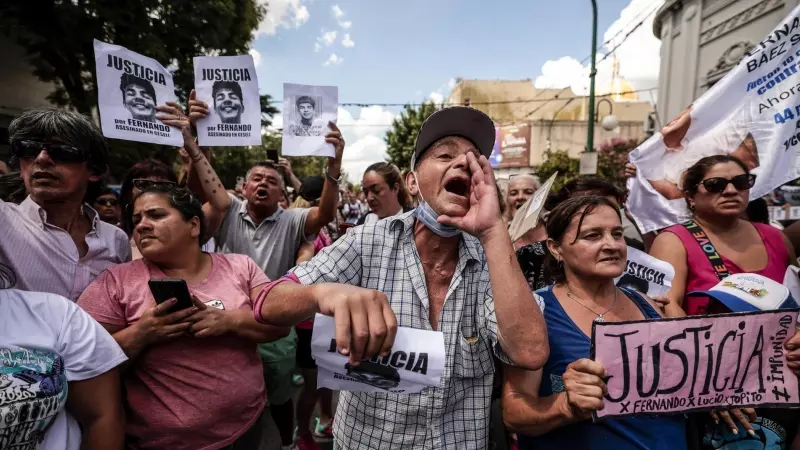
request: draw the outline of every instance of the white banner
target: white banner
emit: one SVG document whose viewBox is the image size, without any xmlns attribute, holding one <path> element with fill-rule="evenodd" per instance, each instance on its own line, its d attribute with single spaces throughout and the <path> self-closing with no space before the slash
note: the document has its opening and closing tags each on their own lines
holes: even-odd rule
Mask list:
<svg viewBox="0 0 800 450">
<path fill-rule="evenodd" d="M 336 123 L 338 111 L 338 86 L 315 86 L 284 83 L 283 127 L 282 156 L 322 156 L 335 157 L 335 151 L 334 146 L 325 142 L 325 136 L 331 131 L 328 122 Z"/>
<path fill-rule="evenodd" d="M 206 102 L 209 106 L 209 115 L 197 123 L 198 143 L 203 146 L 238 146 L 261 145 L 261 114 L 257 75 L 251 55 L 238 56 L 194 57 L 195 88 L 197 93 L 197 99 Z"/>
<path fill-rule="evenodd" d="M 349 362 L 348 357 L 341 355 L 336 347 L 334 318 L 318 314 L 314 317 L 314 324 L 311 347 L 312 355 L 318 366 L 318 389 L 323 387 L 336 390 L 367 392 L 417 393 L 426 387 L 438 387 L 444 367 L 445 357 L 443 333 L 405 327 L 398 327 L 395 341 L 390 354 L 384 358 L 377 356 L 353 366 Z"/>
<path fill-rule="evenodd" d="M 664 296 L 670 289 L 672 280 L 674 279 L 675 273 L 673 266 L 669 263 L 655 258 L 641 251 L 631 247 L 627 248 L 628 257 L 625 272 L 615 280 L 615 284 L 619 287 L 626 287 L 647 295 L 651 297 L 658 296 Z"/>
<path fill-rule="evenodd" d="M 172 75 L 157 61 L 131 51 L 123 47 L 94 40 L 98 95 L 98 105 L 102 129 L 104 136 L 117 139 L 175 146 L 183 146 L 183 138 L 179 129 L 164 124 L 156 118 L 156 106 L 176 100 Z"/>
<path fill-rule="evenodd" d="M 704 157 L 715 155 L 733 155 L 742 160 L 758 178 L 750 193 L 750 199 L 760 198 L 779 186 L 800 176 L 800 169 L 797 165 L 797 153 L 800 145 L 800 97 L 798 67 L 800 61 L 800 7 L 798 7 L 768 35 L 745 54 L 741 62 L 688 108 L 667 124 L 656 134 L 630 154 L 630 161 L 637 166 L 637 176 L 627 182 L 630 190 L 628 206 L 643 233 L 653 231 L 687 220 L 689 214 L 682 192 L 681 178 L 685 170 Z"/>
</svg>

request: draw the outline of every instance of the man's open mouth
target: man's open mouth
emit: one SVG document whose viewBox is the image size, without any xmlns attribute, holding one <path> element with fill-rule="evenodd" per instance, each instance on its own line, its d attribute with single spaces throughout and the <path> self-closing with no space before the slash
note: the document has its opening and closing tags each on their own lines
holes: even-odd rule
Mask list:
<svg viewBox="0 0 800 450">
<path fill-rule="evenodd" d="M 445 190 L 450 193 L 463 197 L 467 197 L 469 194 L 469 184 L 468 179 L 459 177 L 460 178 L 454 178 L 446 182 L 445 186 Z"/>
<path fill-rule="evenodd" d="M 58 180 L 58 177 L 54 175 L 47 172 L 39 171 L 41 172 L 35 172 L 31 177 L 32 179 L 37 180 Z"/>
<path fill-rule="evenodd" d="M 258 189 L 256 192 L 256 198 L 260 200 L 263 200 L 267 198 L 268 197 L 268 193 L 267 190 L 262 188 L 263 189 Z"/>
</svg>

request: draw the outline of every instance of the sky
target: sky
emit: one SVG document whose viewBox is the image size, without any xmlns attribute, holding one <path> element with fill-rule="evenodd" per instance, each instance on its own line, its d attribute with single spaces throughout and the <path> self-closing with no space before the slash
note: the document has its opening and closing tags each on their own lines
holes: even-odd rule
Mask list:
<svg viewBox="0 0 800 450">
<path fill-rule="evenodd" d="M 497 2 L 475 0 L 269 0 L 265 17 L 254 34 L 251 53 L 256 63 L 261 92 L 281 101 L 283 83 L 339 86 L 339 103 L 355 103 L 371 105 L 339 107 L 338 123 L 347 141 L 343 164 L 351 182 L 358 183 L 368 164 L 384 160 L 386 148 L 383 137 L 402 107 L 372 105 L 376 103 L 419 103 L 426 100 L 445 101 L 457 78 L 508 80 L 530 79 L 539 88 L 570 88 L 577 94 L 587 94 L 591 38 L 592 9 L 590 0 L 504 0 Z M 652 35 L 652 18 L 663 0 L 600 0 L 598 15 L 598 45 L 610 39 L 609 45 L 599 51 L 598 60 L 615 47 L 614 55 L 619 61 L 621 75 L 637 89 L 655 88 L 658 73 L 660 41 Z M 598 63 L 597 85 L 610 81 L 612 57 Z M 283 126 L 279 116 L 274 126 Z"/>
</svg>

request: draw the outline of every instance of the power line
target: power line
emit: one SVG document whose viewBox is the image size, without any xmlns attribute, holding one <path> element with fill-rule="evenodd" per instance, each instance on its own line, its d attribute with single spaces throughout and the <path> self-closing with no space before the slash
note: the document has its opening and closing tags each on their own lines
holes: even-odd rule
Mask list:
<svg viewBox="0 0 800 450">
<path fill-rule="evenodd" d="M 615 93 L 609 93 L 595 96 L 595 98 L 610 97 L 610 96 L 621 95 L 644 92 L 649 92 L 657 90 L 657 86 L 652 88 L 633 90 Z M 553 100 L 555 98 L 548 98 L 544 99 L 536 99 L 498 102 L 488 102 L 482 104 L 504 104 L 518 102 L 545 102 Z M 337 124 L 337 126 L 342 127 L 356 126 L 361 127 L 388 127 L 393 125 L 391 124 Z M 578 99 L 588 98 L 588 96 L 574 96 L 570 97 L 565 97 L 561 100 L 568 100 L 568 102 Z M 461 104 L 451 103 L 447 106 L 458 106 Z M 470 105 L 475 105 L 479 103 L 470 103 Z M 378 104 L 380 106 L 384 106 L 379 104 Z"/>
<path fill-rule="evenodd" d="M 634 27 L 629 30 L 618 44 L 607 53 L 598 61 L 596 63 L 602 62 L 614 53 L 638 28 L 642 26 L 645 21 L 659 9 L 659 3 L 655 1 L 656 7 L 651 9 L 649 13 L 640 20 Z M 543 108 L 547 104 L 545 103 L 524 116 L 527 117 L 531 116 Z M 603 43 L 603 47 L 618 36 L 622 30 Z M 558 99 L 560 94 L 567 90 L 571 86 L 567 86 L 557 93 L 553 99 Z M 580 62 L 582 66 L 585 62 L 585 61 L 591 58 L 591 55 Z M 627 93 L 618 93 L 617 95 L 622 95 Z"/>
</svg>

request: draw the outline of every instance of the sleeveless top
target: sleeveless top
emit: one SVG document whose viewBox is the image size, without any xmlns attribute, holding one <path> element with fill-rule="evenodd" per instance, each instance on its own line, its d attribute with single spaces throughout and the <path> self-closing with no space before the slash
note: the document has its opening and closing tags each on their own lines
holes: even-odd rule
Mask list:
<svg viewBox="0 0 800 450">
<path fill-rule="evenodd" d="M 707 290 L 718 284 L 719 280 L 708 258 L 694 237 L 684 226 L 679 224 L 669 227 L 663 231 L 675 234 L 681 241 L 686 251 L 687 257 L 687 279 L 685 293 Z M 763 269 L 749 272 L 764 276 L 782 284 L 789 262 L 789 254 L 780 231 L 770 225 L 758 223 L 751 223 L 756 229 L 765 247 L 768 257 L 767 265 Z M 688 315 L 701 315 L 706 313 L 709 301 L 708 297 L 693 297 L 684 298 L 683 308 Z M 720 255 L 730 274 L 745 273 L 743 269 L 724 255 Z"/>
<path fill-rule="evenodd" d="M 595 423 L 591 419 L 558 428 L 547 433 L 536 437 L 519 435 L 519 450 L 566 449 L 599 450 L 625 450 L 630 449 L 653 450 L 686 450 L 686 422 L 683 415 L 651 416 L 610 419 Z M 565 391 L 562 377 L 568 365 L 576 360 L 590 357 L 590 338 L 575 324 L 562 307 L 549 286 L 536 292 L 544 301 L 543 313 L 546 323 L 551 354 L 542 370 L 542 377 L 539 393 L 539 397 L 547 397 Z M 627 297 L 640 309 L 646 319 L 658 319 L 661 317 L 650 304 L 636 292 L 622 288 Z"/>
</svg>

